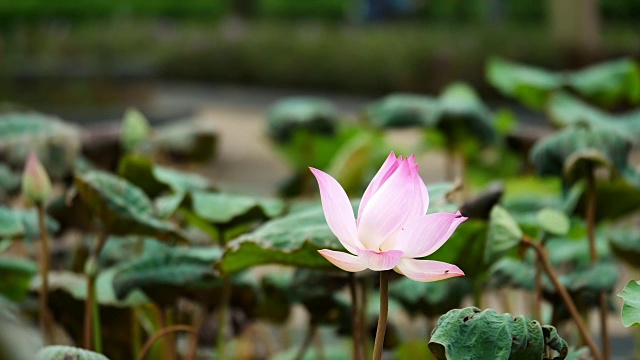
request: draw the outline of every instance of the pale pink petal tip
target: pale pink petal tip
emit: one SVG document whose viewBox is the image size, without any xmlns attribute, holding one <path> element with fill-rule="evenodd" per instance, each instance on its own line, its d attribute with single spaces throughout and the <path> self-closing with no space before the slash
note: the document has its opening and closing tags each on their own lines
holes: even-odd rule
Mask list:
<svg viewBox="0 0 640 360">
<path fill-rule="evenodd" d="M 398 264 L 395 270 L 400 273 L 415 281 L 422 282 L 432 282 L 465 275 L 461 269 L 455 265 L 442 262 L 426 260 L 419 260 L 404 258 Z"/>
<path fill-rule="evenodd" d="M 341 269 L 345 271 L 352 272 L 364 271 L 367 267 L 358 257 L 347 253 L 342 252 L 324 249 L 317 252 L 334 265 Z"/>
<path fill-rule="evenodd" d="M 355 253 L 355 244 L 357 237 L 356 224 L 353 209 L 346 193 L 339 183 L 332 177 L 328 174 L 313 168 L 309 168 L 317 180 L 319 186 L 323 210 L 328 226 L 344 247 L 351 253 Z"/>
</svg>

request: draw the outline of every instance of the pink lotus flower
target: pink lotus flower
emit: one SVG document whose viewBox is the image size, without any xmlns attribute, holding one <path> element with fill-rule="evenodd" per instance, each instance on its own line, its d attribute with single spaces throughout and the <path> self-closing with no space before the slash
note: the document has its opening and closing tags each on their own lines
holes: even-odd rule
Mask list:
<svg viewBox="0 0 640 360">
<path fill-rule="evenodd" d="M 343 188 L 333 177 L 317 169 L 310 168 L 318 181 L 323 209 L 327 223 L 340 242 L 351 254 L 327 249 L 319 250 L 320 254 L 337 267 L 350 272 L 356 272 L 368 269 L 379 271 L 391 269 L 416 281 L 429 282 L 465 275 L 457 266 L 442 262 L 416 259 L 432 254 L 446 242 L 459 224 L 468 219 L 459 213 L 437 213 L 426 215 L 429 203 L 429 196 L 426 186 L 419 176 L 413 155 L 405 159 L 398 157 L 392 152 L 382 166 L 365 191 L 360 203 L 356 220 L 349 200 Z"/>
</svg>

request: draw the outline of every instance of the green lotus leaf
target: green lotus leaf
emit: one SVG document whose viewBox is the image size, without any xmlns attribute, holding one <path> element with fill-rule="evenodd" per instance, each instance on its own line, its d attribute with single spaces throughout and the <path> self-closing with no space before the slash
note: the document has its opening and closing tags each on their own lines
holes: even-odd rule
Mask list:
<svg viewBox="0 0 640 360">
<path fill-rule="evenodd" d="M 622 179 L 613 179 L 615 180 L 605 182 L 601 181 L 596 183 L 596 221 L 605 220 L 613 220 L 621 218 L 637 212 L 640 208 L 640 188 Z M 588 203 L 587 195 L 584 191 L 577 204 L 575 210 L 575 214 L 585 214 Z M 615 198 L 615 202 L 610 200 Z"/>
<path fill-rule="evenodd" d="M 434 124 L 438 110 L 439 105 L 437 100 L 427 96 L 416 94 L 405 94 L 400 93 L 387 96 L 367 106 L 365 113 L 368 121 L 373 125 L 380 128 L 422 127 Z"/>
<path fill-rule="evenodd" d="M 7 164 L 0 162 L 0 199 L 3 199 L 7 194 L 15 191 L 20 188 L 21 180 L 21 176 L 18 172 L 14 172 Z"/>
<path fill-rule="evenodd" d="M 32 260 L 10 257 L 0 257 L 0 274 L 2 274 L 2 280 L 0 283 L 0 294 L 10 300 L 18 302 L 22 301 L 26 296 L 29 290 L 29 283 L 38 271 L 37 265 Z"/>
<path fill-rule="evenodd" d="M 279 101 L 270 108 L 268 112 L 266 121 L 269 135 L 276 143 L 286 143 L 290 142 L 296 132 L 303 130 L 312 134 L 318 134 L 331 135 L 335 133 L 338 116 L 337 110 L 332 103 L 325 99 L 312 97 L 291 97 Z"/>
<path fill-rule="evenodd" d="M 556 209 L 547 207 L 540 210 L 537 214 L 538 223 L 541 229 L 548 233 L 555 235 L 565 235 L 569 232 L 570 228 L 570 220 L 564 212 Z"/>
<path fill-rule="evenodd" d="M 622 311 L 622 319 L 624 327 L 628 327 L 640 324 L 640 281 L 631 280 L 625 287 L 622 292 L 617 295 L 624 300 Z"/>
<path fill-rule="evenodd" d="M 498 134 L 494 127 L 493 120 L 493 115 L 476 93 L 473 88 L 464 83 L 455 83 L 446 87 L 439 97 L 438 110 L 436 114 L 435 125 L 447 137 L 449 144 L 464 144 L 472 138 L 483 144 L 488 144 L 495 143 L 498 139 Z"/>
<path fill-rule="evenodd" d="M 175 193 L 161 196 L 157 197 L 154 201 L 154 206 L 156 210 L 157 215 L 162 218 L 167 218 L 171 217 L 174 213 L 178 211 L 179 207 L 183 204 L 186 198 L 187 194 L 180 192 Z"/>
<path fill-rule="evenodd" d="M 21 238 L 28 241 L 34 240 L 40 237 L 39 223 L 37 211 L 36 209 L 30 209 L 26 210 L 22 209 L 12 209 L 0 206 L 0 238 Z M 60 228 L 60 224 L 50 216 L 46 215 L 45 222 L 47 229 L 50 234 L 56 233 Z"/>
<path fill-rule="evenodd" d="M 552 95 L 547 108 L 551 121 L 559 126 L 569 126 L 574 125 L 587 124 L 591 127 L 609 128 L 623 132 L 629 136 L 633 142 L 637 143 L 640 132 L 640 111 L 633 111 L 626 113 L 613 115 L 596 108 L 577 98 L 566 92 L 557 92 Z"/>
<path fill-rule="evenodd" d="M 628 58 L 624 58 L 595 65 L 572 73 L 568 75 L 566 81 L 568 85 L 577 91 L 580 95 L 601 106 L 608 107 L 613 106 L 622 101 L 625 101 L 631 104 L 636 104 L 640 103 L 640 66 L 632 59 Z"/>
<path fill-rule="evenodd" d="M 446 281 L 428 282 L 424 283 L 420 282 L 416 282 L 408 278 L 404 277 L 391 283 L 389 289 L 389 296 L 395 299 L 411 314 L 422 314 L 428 317 L 432 317 L 441 315 L 449 310 L 460 307 L 463 298 L 470 293 L 472 289 L 470 280 L 465 277 L 459 277 L 450 279 Z"/>
<path fill-rule="evenodd" d="M 97 303 L 102 306 L 106 306 L 120 308 L 126 308 L 149 303 L 149 299 L 141 291 L 133 291 L 120 298 L 117 297 L 112 284 L 117 273 L 117 268 L 108 268 L 99 272 L 96 282 L 96 295 Z M 53 271 L 49 273 L 49 285 L 50 293 L 58 290 L 68 294 L 74 299 L 81 301 L 85 301 L 87 294 L 87 281 L 85 276 L 80 274 L 68 271 Z M 30 285 L 32 291 L 37 291 L 40 286 L 41 279 L 38 275 Z"/>
<path fill-rule="evenodd" d="M 640 267 L 640 263 L 638 261 L 640 258 L 640 230 L 632 227 L 631 228 L 609 229 L 606 234 L 614 254 L 619 258 L 626 261 L 630 265 L 637 268 Z"/>
<path fill-rule="evenodd" d="M 512 216 L 502 206 L 494 206 L 490 214 L 489 226 L 487 242 L 484 255 L 485 262 L 489 263 L 504 255 L 521 243 L 520 242 L 523 236 L 523 232 Z"/>
<path fill-rule="evenodd" d="M 551 121 L 560 126 L 567 126 L 585 123 L 598 126 L 609 126 L 614 125 L 614 117 L 601 110 L 594 107 L 572 95 L 566 92 L 560 91 L 551 95 L 547 108 Z"/>
<path fill-rule="evenodd" d="M 281 199 L 257 197 L 242 195 L 201 191 L 193 191 L 190 195 L 193 211 L 198 216 L 205 220 L 214 224 L 223 225 L 232 224 L 246 221 L 272 218 L 281 215 L 286 209 L 285 203 Z"/>
<path fill-rule="evenodd" d="M 130 154 L 122 158 L 118 167 L 118 175 L 144 190 L 147 195 L 153 198 L 169 190 L 176 192 L 184 192 L 192 190 L 205 190 L 213 188 L 208 179 L 198 174 L 186 172 L 179 170 L 154 164 L 151 160 L 143 156 Z"/>
<path fill-rule="evenodd" d="M 107 357 L 99 353 L 94 352 L 79 348 L 68 346 L 54 345 L 56 346 L 48 346 L 41 349 L 37 354 L 35 359 L 38 360 L 109 360 Z"/>
<path fill-rule="evenodd" d="M 121 299 L 127 296 L 137 288 L 156 302 L 162 304 L 173 304 L 179 295 L 191 294 L 221 286 L 222 280 L 218 273 L 212 268 L 212 264 L 221 258 L 222 250 L 218 248 L 169 248 L 163 247 L 127 262 L 117 268 L 113 281 L 113 288 L 117 297 Z"/>
<path fill-rule="evenodd" d="M 382 146 L 381 139 L 368 132 L 364 132 L 361 134 L 357 135 L 344 144 L 334 156 L 328 166 L 327 173 L 330 173 L 342 186 L 348 194 L 355 194 L 361 192 L 365 176 L 368 176 L 371 169 L 376 148 Z M 383 157 L 380 161 L 384 161 Z"/>
<path fill-rule="evenodd" d="M 325 219 L 322 208 L 319 204 L 305 209 L 267 222 L 252 232 L 241 236 L 229 242 L 221 261 L 216 265 L 223 273 L 230 273 L 261 264 L 273 263 L 303 267 L 313 267 L 331 269 L 335 267 L 317 253 L 317 250 L 326 249 L 344 251 L 344 248 L 330 230 Z"/>
<path fill-rule="evenodd" d="M 106 172 L 96 171 L 92 171 L 82 174 L 77 174 L 75 178 L 76 187 L 81 198 L 90 210 L 98 217 L 109 234 L 118 235 L 138 234 L 152 236 L 164 241 L 175 242 L 188 242 L 181 231 L 170 223 L 157 217 L 154 213 L 152 204 L 150 200 L 141 189 L 123 179 Z"/>
<path fill-rule="evenodd" d="M 570 292 L 576 293 L 579 292 L 590 292 L 596 294 L 600 292 L 612 293 L 619 278 L 619 270 L 616 264 L 610 261 L 605 262 L 601 261 L 600 263 L 582 268 L 577 268 L 570 272 L 560 277 L 560 280 Z"/>
<path fill-rule="evenodd" d="M 16 237 L 22 235 L 26 231 L 22 222 L 16 211 L 10 208 L 0 207 L 0 238 L 9 238 Z"/>
<path fill-rule="evenodd" d="M 488 281 L 489 288 L 496 288 L 511 287 L 520 289 L 533 290 L 535 289 L 535 264 L 531 259 L 519 260 L 508 257 L 503 257 L 492 264 L 489 272 Z M 545 276 L 543 279 L 548 281 Z"/>
<path fill-rule="evenodd" d="M 621 59 L 595 65 L 588 68 L 572 72 L 566 71 L 554 72 L 501 59 L 496 58 L 489 60 L 486 71 L 486 75 L 489 82 L 505 95 L 514 97 L 526 105 L 535 109 L 543 109 L 552 93 L 563 88 L 569 88 L 591 102 L 601 106 L 611 107 L 622 102 L 636 104 L 640 102 L 640 69 L 637 63 L 630 59 Z"/>
<path fill-rule="evenodd" d="M 439 319 L 430 339 L 429 348 L 438 360 L 473 358 L 477 360 L 502 359 L 535 360 L 541 359 L 550 349 L 558 353 L 558 359 L 564 359 L 568 352 L 568 347 L 565 341 L 559 337 L 555 329 L 550 326 L 542 326 L 535 320 L 531 321 L 522 316 L 514 317 L 510 314 L 499 314 L 490 309 L 482 311 L 478 308 L 468 307 L 469 308 L 451 310 Z"/>
<path fill-rule="evenodd" d="M 74 161 L 80 150 L 80 131 L 75 127 L 68 124 L 57 118 L 31 112 L 18 113 L 14 112 L 0 115 L 0 157 L 6 160 L 12 167 L 22 168 L 30 151 L 35 151 L 39 159 L 45 166 L 50 176 L 54 178 L 60 178 L 66 175 L 73 169 Z"/>
<path fill-rule="evenodd" d="M 205 162 L 214 158 L 216 154 L 218 141 L 218 131 L 206 122 L 188 121 L 182 121 L 180 120 L 156 129 L 153 141 L 158 151 L 167 157 L 180 162 Z"/>
<path fill-rule="evenodd" d="M 568 127 L 539 141 L 533 148 L 531 152 L 531 159 L 538 173 L 543 176 L 547 175 L 556 176 L 564 175 L 568 182 L 574 182 L 587 176 L 587 171 L 593 167 L 605 166 L 615 171 L 621 172 L 628 168 L 628 156 L 631 149 L 631 139 L 620 130 L 607 127 L 595 127 L 582 126 L 578 127 Z"/>
<path fill-rule="evenodd" d="M 503 95 L 514 97 L 526 105 L 535 109 L 542 109 L 546 104 L 548 96 L 552 91 L 561 87 L 563 83 L 563 78 L 561 74 L 551 72 L 540 68 L 524 65 L 498 58 L 493 58 L 487 63 L 486 74 L 487 80 L 500 91 Z"/>
<path fill-rule="evenodd" d="M 462 269 L 469 278 L 481 276 L 488 269 L 488 265 L 484 260 L 484 255 L 487 239 L 488 225 L 486 221 L 470 219 L 460 224 L 449 240 L 444 243 L 441 248 L 425 259 L 440 261 L 455 264 Z"/>
</svg>

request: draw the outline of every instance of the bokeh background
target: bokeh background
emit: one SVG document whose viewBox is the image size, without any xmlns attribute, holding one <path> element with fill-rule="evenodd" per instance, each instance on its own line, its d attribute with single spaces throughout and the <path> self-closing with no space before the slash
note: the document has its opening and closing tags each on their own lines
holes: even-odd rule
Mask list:
<svg viewBox="0 0 640 360">
<path fill-rule="evenodd" d="M 531 106 L 517 96 L 506 96 L 487 80 L 487 65 L 499 58 L 555 71 L 573 71 L 625 57 L 629 80 L 602 81 L 631 93 L 601 108 L 608 113 L 637 120 L 640 97 L 638 62 L 640 58 L 640 0 L 333 0 L 311 1 L 295 0 L 0 0 L 0 114 L 15 110 L 34 110 L 80 125 L 82 152 L 100 167 L 115 171 L 122 150 L 120 129 L 128 109 L 136 108 L 148 119 L 156 133 L 171 133 L 175 139 L 190 126 L 202 126 L 214 144 L 202 162 L 158 156 L 173 166 L 205 175 L 219 190 L 255 195 L 315 196 L 316 186 L 306 168 L 312 161 L 341 179 L 350 194 L 360 194 L 371 172 L 392 148 L 404 156 L 416 151 L 422 176 L 428 184 L 451 179 L 468 186 L 460 191 L 458 202 L 490 188 L 493 180 L 523 173 L 530 177 L 535 172 L 528 153 L 532 144 L 567 123 L 551 123 L 543 106 Z M 477 125 L 490 118 L 495 148 L 479 152 L 491 136 L 474 132 L 480 140 L 467 141 L 457 134 L 457 126 L 441 128 L 396 129 L 397 123 L 382 124 L 383 132 L 365 119 L 385 95 L 406 92 L 444 101 L 447 88 L 455 110 L 458 100 L 471 102 L 469 121 Z M 289 125 L 274 135 L 267 120 L 280 100 L 294 96 L 309 96 L 328 100 L 331 120 L 338 120 L 332 143 L 312 138 L 277 139 Z M 621 326 L 617 310 L 609 315 L 616 359 L 624 359 L 635 345 L 631 331 Z M 343 152 L 358 158 L 357 145 L 372 154 L 368 168 L 350 168 L 350 160 L 330 161 L 346 142 L 355 146 Z M 325 102 L 289 103 L 283 109 L 294 115 L 326 111 Z M 526 179 L 505 191 L 540 197 L 550 188 L 560 197 L 560 180 L 529 194 Z M 638 271 L 625 265 L 615 287 L 617 292 Z M 636 144 L 627 166 L 637 174 L 640 161 Z M 637 202 L 628 206 L 637 214 L 624 224 L 638 230 Z M 599 106 L 599 97 L 568 89 Z M 502 298 L 490 297 L 488 305 L 505 308 Z M 516 311 L 521 310 L 524 295 L 514 300 Z M 597 112 L 595 122 L 614 119 Z M 483 222 L 489 211 L 480 204 L 481 216 Z M 536 86 L 540 78 L 538 73 L 529 79 Z M 357 131 L 368 144 L 358 143 Z M 448 87 L 459 81 L 468 85 Z M 459 259 L 467 258 L 464 247 Z M 592 315 L 591 327 L 598 322 Z"/>
<path fill-rule="evenodd" d="M 218 177 L 235 185 L 247 168 L 256 169 L 266 183 L 253 185 L 257 192 L 268 192 L 282 176 L 272 175 L 286 170 L 276 157 L 248 163 L 246 153 L 264 157 L 265 150 L 252 140 L 237 148 L 226 147 L 264 134 L 261 124 L 270 105 L 288 95 L 322 95 L 337 103 L 340 111 L 357 115 L 367 102 L 392 92 L 413 92 L 436 94 L 453 81 L 469 82 L 492 108 L 506 106 L 520 112 L 519 121 L 536 121 L 514 102 L 506 101 L 485 79 L 486 60 L 496 56 L 553 69 L 573 69 L 609 59 L 627 56 L 640 57 L 640 2 L 627 0 L 587 1 L 489 0 L 447 1 L 409 0 L 338 0 L 316 1 L 276 0 L 109 0 L 75 1 L 0 1 L 0 102 L 36 110 L 76 122 L 93 125 L 121 119 L 126 108 L 137 107 L 154 123 L 199 116 L 214 122 L 222 133 Z M 245 161 L 237 167 L 224 167 L 221 162 Z"/>
</svg>

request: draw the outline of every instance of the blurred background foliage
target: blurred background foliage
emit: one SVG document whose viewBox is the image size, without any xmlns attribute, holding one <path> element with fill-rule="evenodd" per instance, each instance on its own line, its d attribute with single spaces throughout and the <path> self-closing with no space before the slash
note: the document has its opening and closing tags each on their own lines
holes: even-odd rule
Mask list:
<svg viewBox="0 0 640 360">
<path fill-rule="evenodd" d="M 482 70 L 487 57 L 499 56 L 550 68 L 571 68 L 622 55 L 638 56 L 640 52 L 637 20 L 640 16 L 640 5 L 634 1 L 614 0 L 597 2 L 597 15 L 593 20 L 595 50 L 577 58 L 562 45 L 563 34 L 557 35 L 552 14 L 563 10 L 554 8 L 549 1 L 522 1 L 494 0 L 490 1 L 362 0 L 303 2 L 293 0 L 235 1 L 173 0 L 92 1 L 82 5 L 70 0 L 50 2 L 40 0 L 4 1 L 0 1 L 0 52 L 3 56 L 0 71 L 0 95 L 27 102 L 37 96 L 41 102 L 57 103 L 72 102 L 99 103 L 140 99 L 144 90 L 137 87 L 116 95 L 109 91 L 109 84 L 114 81 L 139 83 L 154 79 L 185 80 L 334 90 L 377 95 L 391 91 L 435 92 L 454 80 L 466 81 L 492 98 L 497 94 L 483 82 Z"/>
</svg>

